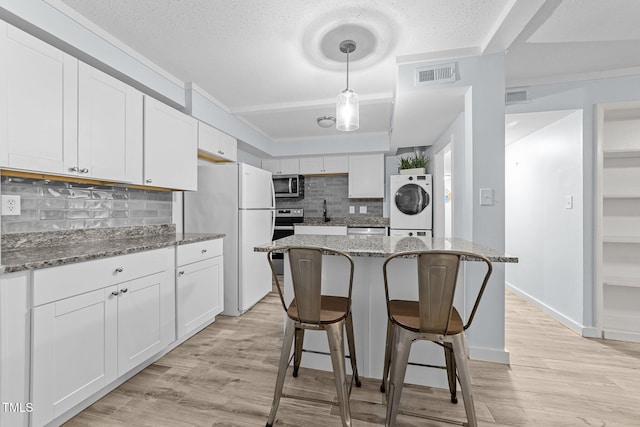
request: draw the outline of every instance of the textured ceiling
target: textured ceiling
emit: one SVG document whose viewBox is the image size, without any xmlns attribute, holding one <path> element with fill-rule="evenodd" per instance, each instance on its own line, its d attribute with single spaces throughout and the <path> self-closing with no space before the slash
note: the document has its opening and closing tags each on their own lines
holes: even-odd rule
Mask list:
<svg viewBox="0 0 640 427">
<path fill-rule="evenodd" d="M 408 61 L 412 58 L 447 59 L 459 52 L 475 54 L 508 50 L 505 61 L 507 86 L 571 79 L 575 76 L 606 76 L 609 70 L 634 70 L 640 67 L 640 28 L 635 21 L 640 15 L 640 0 L 630 0 L 248 0 L 46 0 L 62 2 L 183 82 L 193 82 L 231 112 L 276 142 L 319 137 L 333 138 L 339 133 L 332 129 L 321 129 L 316 124 L 316 117 L 333 114 L 334 97 L 345 87 L 345 56 L 338 51 L 338 42 L 351 37 L 359 46 L 351 56 L 349 86 L 361 96 L 361 128 L 357 131 L 339 135 L 344 138 L 360 134 L 387 133 L 393 116 L 394 133 L 401 128 L 405 135 L 411 135 L 420 116 L 404 112 L 427 111 L 431 118 L 429 133 L 420 135 L 421 145 L 429 145 L 463 109 L 459 87 L 448 91 L 442 89 L 428 97 L 404 96 L 414 104 L 401 109 L 401 117 L 393 103 L 397 86 L 397 60 Z M 409 147 L 417 138 L 406 137 L 402 143 Z"/>
</svg>

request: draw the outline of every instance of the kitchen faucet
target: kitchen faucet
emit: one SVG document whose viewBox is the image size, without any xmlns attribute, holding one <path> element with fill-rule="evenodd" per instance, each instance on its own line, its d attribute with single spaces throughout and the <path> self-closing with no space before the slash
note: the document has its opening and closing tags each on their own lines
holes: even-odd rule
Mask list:
<svg viewBox="0 0 640 427">
<path fill-rule="evenodd" d="M 324 199 L 323 202 L 323 222 L 327 222 L 330 220 L 327 217 L 326 199 Z"/>
</svg>

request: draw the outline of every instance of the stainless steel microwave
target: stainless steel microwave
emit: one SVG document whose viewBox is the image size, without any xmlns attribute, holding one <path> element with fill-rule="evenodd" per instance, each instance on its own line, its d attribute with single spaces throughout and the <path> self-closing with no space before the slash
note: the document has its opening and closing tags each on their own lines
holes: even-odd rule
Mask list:
<svg viewBox="0 0 640 427">
<path fill-rule="evenodd" d="M 296 198 L 304 196 L 304 176 L 300 175 L 274 175 L 272 179 L 276 198 Z"/>
</svg>

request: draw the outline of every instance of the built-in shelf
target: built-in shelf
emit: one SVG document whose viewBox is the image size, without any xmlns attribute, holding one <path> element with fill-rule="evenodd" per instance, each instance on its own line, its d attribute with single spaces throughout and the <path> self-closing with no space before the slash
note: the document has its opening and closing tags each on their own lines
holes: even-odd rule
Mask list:
<svg viewBox="0 0 640 427">
<path fill-rule="evenodd" d="M 635 287 L 640 288 L 640 278 L 635 278 L 613 277 L 604 277 L 603 280 L 604 285 L 609 286 Z"/>
<path fill-rule="evenodd" d="M 616 149 L 612 150 L 607 150 L 603 151 L 603 157 L 606 159 L 634 158 L 640 158 L 640 149 Z"/>
<path fill-rule="evenodd" d="M 598 174 L 601 186 L 601 227 L 599 231 L 599 303 L 599 323 L 605 338 L 640 342 L 640 118 L 619 120 L 606 118 L 602 115 L 602 121 L 598 122 L 598 126 L 602 126 L 601 138 L 599 142 L 602 158 Z"/>
</svg>

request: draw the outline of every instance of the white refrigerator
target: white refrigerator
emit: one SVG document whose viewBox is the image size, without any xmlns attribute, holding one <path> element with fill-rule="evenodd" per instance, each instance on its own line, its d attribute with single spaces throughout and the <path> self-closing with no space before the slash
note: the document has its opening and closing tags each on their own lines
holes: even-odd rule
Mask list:
<svg viewBox="0 0 640 427">
<path fill-rule="evenodd" d="M 272 290 L 271 272 L 265 253 L 254 252 L 255 246 L 272 241 L 275 218 L 275 199 L 271 173 L 244 163 L 222 163 L 213 165 L 198 165 L 198 192 L 184 192 L 184 232 L 189 233 L 224 233 L 224 309 L 223 314 L 237 316 L 248 310 Z"/>
</svg>

